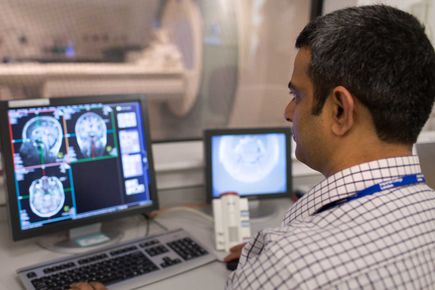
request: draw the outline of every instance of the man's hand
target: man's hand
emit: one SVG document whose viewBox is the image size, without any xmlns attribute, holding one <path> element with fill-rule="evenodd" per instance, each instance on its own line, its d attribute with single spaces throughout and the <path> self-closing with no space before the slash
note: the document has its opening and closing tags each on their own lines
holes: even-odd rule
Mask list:
<svg viewBox="0 0 435 290">
<path fill-rule="evenodd" d="M 242 243 L 232 247 L 231 249 L 230 247 L 230 253 L 224 258 L 224 262 L 228 262 L 232 260 L 238 259 L 240 258 L 243 247 L 247 244 L 246 243 Z"/>
<path fill-rule="evenodd" d="M 83 282 L 72 283 L 69 290 L 107 290 L 107 288 L 102 284 L 98 282 L 88 282 L 90 283 L 84 282 Z"/>
</svg>

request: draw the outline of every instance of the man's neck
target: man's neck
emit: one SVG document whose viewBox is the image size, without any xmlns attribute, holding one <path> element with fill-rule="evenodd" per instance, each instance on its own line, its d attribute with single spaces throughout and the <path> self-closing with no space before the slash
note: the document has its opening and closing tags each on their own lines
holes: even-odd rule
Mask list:
<svg viewBox="0 0 435 290">
<path fill-rule="evenodd" d="M 396 157 L 411 156 L 412 154 L 412 145 L 396 144 L 388 143 L 384 143 L 379 146 L 371 146 L 359 147 L 359 149 L 354 149 L 357 147 L 349 148 L 337 154 L 337 157 L 331 160 L 330 166 L 326 166 L 324 170 L 321 171 L 324 176 L 328 177 L 338 172 L 356 165 L 382 159 L 392 158 Z"/>
</svg>

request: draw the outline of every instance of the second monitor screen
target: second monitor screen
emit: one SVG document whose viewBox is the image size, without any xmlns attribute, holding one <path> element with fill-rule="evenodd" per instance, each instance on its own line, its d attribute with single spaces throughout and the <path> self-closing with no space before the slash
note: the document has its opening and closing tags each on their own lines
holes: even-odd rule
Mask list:
<svg viewBox="0 0 435 290">
<path fill-rule="evenodd" d="M 287 178 L 287 165 L 286 146 L 286 135 L 283 133 L 264 133 L 260 134 L 239 134 L 217 135 L 212 137 L 211 142 L 211 164 L 212 192 L 214 198 L 218 197 L 221 193 L 229 191 L 236 191 L 242 196 L 274 195 L 279 194 L 283 194 L 288 191 Z"/>
</svg>

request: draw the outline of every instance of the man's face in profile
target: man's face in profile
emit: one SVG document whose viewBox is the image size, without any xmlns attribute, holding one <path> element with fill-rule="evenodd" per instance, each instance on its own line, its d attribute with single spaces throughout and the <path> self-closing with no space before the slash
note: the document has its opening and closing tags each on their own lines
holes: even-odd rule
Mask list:
<svg viewBox="0 0 435 290">
<path fill-rule="evenodd" d="M 314 92 L 312 81 L 308 74 L 311 60 L 311 54 L 309 49 L 305 48 L 301 48 L 298 53 L 295 60 L 293 73 L 289 85 L 290 94 L 292 98 L 285 110 L 285 115 L 286 119 L 292 122 L 292 127 L 293 137 L 296 143 L 296 158 L 314 169 L 319 170 L 324 158 L 324 152 L 323 147 L 327 141 L 326 134 L 326 128 L 323 111 L 318 115 L 314 115 L 312 112 L 315 102 L 313 94 Z"/>
</svg>

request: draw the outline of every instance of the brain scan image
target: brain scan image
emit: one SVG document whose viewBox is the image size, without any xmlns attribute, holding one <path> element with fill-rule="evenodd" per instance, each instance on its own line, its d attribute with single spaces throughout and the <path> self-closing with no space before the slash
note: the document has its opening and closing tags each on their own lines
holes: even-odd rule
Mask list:
<svg viewBox="0 0 435 290">
<path fill-rule="evenodd" d="M 36 164 L 47 163 L 55 161 L 57 155 L 61 147 L 63 135 L 61 126 L 56 118 L 49 116 L 38 116 L 27 121 L 23 128 L 22 139 L 23 137 L 23 144 L 20 149 L 21 155 L 25 164 Z"/>
<path fill-rule="evenodd" d="M 233 178 L 242 182 L 251 183 L 260 181 L 270 174 L 274 167 L 277 165 L 279 156 L 279 144 L 277 136 L 223 136 L 219 145 L 219 162 L 222 164 L 224 168 Z"/>
<path fill-rule="evenodd" d="M 29 197 L 31 210 L 37 215 L 44 218 L 53 216 L 61 210 L 63 206 L 65 199 L 65 195 L 63 186 L 61 182 L 57 177 L 53 176 L 49 177 L 44 175 L 42 178 L 34 180 L 31 185 L 29 189 Z"/>
<path fill-rule="evenodd" d="M 79 117 L 76 123 L 75 127 L 75 131 L 78 145 L 82 154 L 86 157 L 95 157 L 100 156 L 104 154 L 105 147 L 107 143 L 107 128 L 103 118 L 99 115 L 93 112 L 87 112 Z"/>
</svg>

